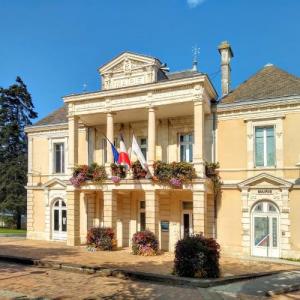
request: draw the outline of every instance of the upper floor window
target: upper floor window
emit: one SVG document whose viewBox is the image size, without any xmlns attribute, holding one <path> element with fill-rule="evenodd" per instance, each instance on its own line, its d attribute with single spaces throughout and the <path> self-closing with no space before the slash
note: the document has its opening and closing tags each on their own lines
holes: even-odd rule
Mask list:
<svg viewBox="0 0 300 300">
<path fill-rule="evenodd" d="M 193 134 L 191 133 L 187 133 L 189 134 L 180 134 L 179 139 L 180 162 L 192 162 L 193 156 Z"/>
<path fill-rule="evenodd" d="M 275 139 L 274 126 L 268 126 L 266 127 L 255 127 L 255 165 L 258 167 L 264 167 L 275 166 L 275 155 L 276 151 L 275 146 Z"/>
<path fill-rule="evenodd" d="M 143 154 L 146 160 L 147 160 L 147 138 L 145 137 L 139 137 L 138 140 L 140 147 L 141 151 Z"/>
<path fill-rule="evenodd" d="M 54 173 L 64 173 L 65 171 L 65 150 L 64 143 L 54 143 Z"/>
</svg>

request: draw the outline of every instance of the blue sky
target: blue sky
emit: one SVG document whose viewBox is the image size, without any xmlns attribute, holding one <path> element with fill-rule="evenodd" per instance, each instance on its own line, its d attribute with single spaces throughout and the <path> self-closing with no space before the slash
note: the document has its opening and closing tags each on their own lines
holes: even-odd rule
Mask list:
<svg viewBox="0 0 300 300">
<path fill-rule="evenodd" d="M 72 93 L 82 92 L 84 82 L 88 91 L 98 90 L 100 82 L 97 68 L 121 52 L 127 50 L 155 56 L 166 62 L 172 71 L 190 69 L 192 61 L 192 47 L 196 44 L 200 47 L 199 66 L 200 70 L 210 74 L 217 90 L 220 90 L 220 77 L 213 74 L 219 71 L 219 55 L 216 48 L 222 40 L 227 40 L 231 43 L 235 56 L 232 62 L 232 82 L 233 88 L 264 65 L 270 62 L 300 77 L 300 0 L 150 0 L 15 0 L 0 0 L 0 34 L 1 38 L 0 55 L 0 86 L 7 86 L 13 83 L 17 75 L 21 76 L 31 92 L 35 106 L 40 118 L 62 105 L 62 96 Z"/>
</svg>

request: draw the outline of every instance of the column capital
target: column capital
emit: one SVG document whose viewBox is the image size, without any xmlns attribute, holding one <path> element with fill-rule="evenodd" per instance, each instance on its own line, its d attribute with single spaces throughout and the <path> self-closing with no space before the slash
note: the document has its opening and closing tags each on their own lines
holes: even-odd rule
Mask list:
<svg viewBox="0 0 300 300">
<path fill-rule="evenodd" d="M 149 104 L 148 109 L 149 112 L 155 112 L 157 109 L 157 107 L 152 105 L 153 104 Z"/>
</svg>

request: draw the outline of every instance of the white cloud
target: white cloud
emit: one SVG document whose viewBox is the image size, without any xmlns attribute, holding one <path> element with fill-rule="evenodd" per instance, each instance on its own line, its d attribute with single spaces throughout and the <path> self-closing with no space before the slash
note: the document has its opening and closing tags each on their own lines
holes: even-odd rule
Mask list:
<svg viewBox="0 0 300 300">
<path fill-rule="evenodd" d="M 194 8 L 202 4 L 205 0 L 187 0 L 187 4 L 188 4 L 190 8 Z"/>
</svg>

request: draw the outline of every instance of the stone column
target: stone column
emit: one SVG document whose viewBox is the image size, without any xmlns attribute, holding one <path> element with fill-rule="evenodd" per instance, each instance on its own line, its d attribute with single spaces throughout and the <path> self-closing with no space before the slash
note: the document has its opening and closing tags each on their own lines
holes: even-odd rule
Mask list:
<svg viewBox="0 0 300 300">
<path fill-rule="evenodd" d="M 203 104 L 201 100 L 198 100 L 194 102 L 194 138 L 193 157 L 193 161 L 196 172 L 199 177 L 204 177 L 204 171 L 203 154 L 204 124 L 204 109 Z"/>
<path fill-rule="evenodd" d="M 72 174 L 73 170 L 73 169 L 78 163 L 78 116 L 70 116 L 68 119 L 69 136 L 68 139 L 68 151 L 69 165 L 68 163 L 69 169 L 69 173 Z"/>
<path fill-rule="evenodd" d="M 193 191 L 193 233 L 196 234 L 201 234 L 199 233 L 205 234 L 205 222 L 206 202 L 206 196 L 204 191 L 200 190 L 198 191 Z"/>
<path fill-rule="evenodd" d="M 146 209 L 145 208 L 146 215 L 146 229 L 149 230 L 155 234 L 157 238 L 159 233 L 158 230 L 158 208 L 159 210 L 158 204 L 158 200 L 154 189 L 150 191 L 145 191 L 145 199 Z"/>
<path fill-rule="evenodd" d="M 111 143 L 114 143 L 114 125 L 113 116 L 114 114 L 110 112 L 108 112 L 106 116 L 107 118 L 106 131 L 106 135 L 108 139 Z M 111 174 L 111 170 L 110 166 L 114 161 L 113 155 L 110 143 L 107 140 L 107 159 L 106 168 L 107 174 Z"/>
<path fill-rule="evenodd" d="M 76 191 L 72 190 L 74 191 L 67 191 L 67 245 L 73 246 L 80 245 L 80 201 L 79 196 L 80 198 L 80 192 Z"/>
<path fill-rule="evenodd" d="M 103 211 L 104 227 L 108 227 L 113 228 L 115 232 L 115 237 L 116 235 L 116 229 L 117 209 L 117 194 L 112 191 L 104 191 L 103 194 L 103 202 L 104 204 Z"/>
<path fill-rule="evenodd" d="M 153 174 L 153 164 L 156 158 L 156 118 L 155 109 L 154 107 L 150 107 L 148 110 L 148 148 L 147 159 L 150 172 Z"/>
</svg>

